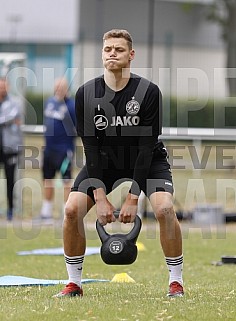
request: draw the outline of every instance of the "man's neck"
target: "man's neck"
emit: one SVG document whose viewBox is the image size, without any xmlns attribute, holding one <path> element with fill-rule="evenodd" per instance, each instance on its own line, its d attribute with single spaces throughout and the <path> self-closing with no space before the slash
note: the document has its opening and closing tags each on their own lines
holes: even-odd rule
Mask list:
<svg viewBox="0 0 236 321">
<path fill-rule="evenodd" d="M 130 76 L 130 70 L 128 69 L 122 72 L 122 71 L 113 72 L 106 69 L 105 68 L 104 74 L 104 78 L 106 85 L 110 88 L 115 91 L 119 91 L 123 89 L 127 84 L 129 82 Z"/>
</svg>

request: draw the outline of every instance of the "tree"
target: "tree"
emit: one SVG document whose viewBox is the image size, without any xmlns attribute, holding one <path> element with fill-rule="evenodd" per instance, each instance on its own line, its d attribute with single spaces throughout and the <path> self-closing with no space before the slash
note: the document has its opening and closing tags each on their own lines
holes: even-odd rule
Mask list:
<svg viewBox="0 0 236 321">
<path fill-rule="evenodd" d="M 236 0 L 214 0 L 211 6 L 209 6 L 209 10 L 208 19 L 216 22 L 221 25 L 222 31 L 222 36 L 226 45 L 227 53 L 227 61 L 226 66 L 228 71 L 231 68 L 235 68 L 235 73 L 234 77 L 228 78 L 229 92 L 231 97 L 236 96 Z"/>
</svg>

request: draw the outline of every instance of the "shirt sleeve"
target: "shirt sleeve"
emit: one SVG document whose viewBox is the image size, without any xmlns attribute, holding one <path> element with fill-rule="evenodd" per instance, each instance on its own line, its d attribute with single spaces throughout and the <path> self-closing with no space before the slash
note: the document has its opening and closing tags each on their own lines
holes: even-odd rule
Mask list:
<svg viewBox="0 0 236 321">
<path fill-rule="evenodd" d="M 9 125 L 15 121 L 16 120 L 21 118 L 20 111 L 20 107 L 18 101 L 11 98 L 7 98 L 2 104 L 1 108 L 0 121 L 0 125 Z"/>
<path fill-rule="evenodd" d="M 141 125 L 139 140 L 139 150 L 134 169 L 133 180 L 130 191 L 132 194 L 139 195 L 141 191 L 145 188 L 146 180 L 148 176 L 152 160 L 154 147 L 162 130 L 162 96 L 160 90 L 155 84 L 149 91 L 148 89 L 144 102 L 145 106 L 140 125 Z"/>
<path fill-rule="evenodd" d="M 76 94 L 75 104 L 76 124 L 77 135 L 81 138 L 83 144 L 86 161 L 86 165 L 89 178 L 92 178 L 96 180 L 96 188 L 103 187 L 102 178 L 101 157 L 100 150 L 99 141 L 96 135 L 95 127 L 93 122 L 93 118 L 92 111 L 85 111 L 86 107 L 84 103 L 84 87 L 80 87 Z"/>
</svg>

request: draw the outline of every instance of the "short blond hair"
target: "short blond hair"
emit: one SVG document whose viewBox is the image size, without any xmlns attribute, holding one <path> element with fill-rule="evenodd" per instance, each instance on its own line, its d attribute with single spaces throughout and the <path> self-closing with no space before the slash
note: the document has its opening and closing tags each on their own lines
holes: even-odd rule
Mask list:
<svg viewBox="0 0 236 321">
<path fill-rule="evenodd" d="M 109 31 L 108 30 L 105 34 L 104 32 L 103 41 L 104 41 L 110 38 L 123 38 L 127 41 L 130 51 L 132 48 L 133 41 L 132 38 L 130 34 L 127 30 L 123 29 L 113 29 Z"/>
</svg>

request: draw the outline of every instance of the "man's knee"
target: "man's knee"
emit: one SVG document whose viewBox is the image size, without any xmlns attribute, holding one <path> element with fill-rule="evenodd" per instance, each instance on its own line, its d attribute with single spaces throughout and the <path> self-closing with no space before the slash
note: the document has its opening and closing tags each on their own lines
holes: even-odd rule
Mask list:
<svg viewBox="0 0 236 321">
<path fill-rule="evenodd" d="M 92 199 L 88 196 L 85 194 L 78 192 L 71 192 L 65 205 L 65 219 L 72 220 L 83 219 L 91 208 L 93 207 L 94 203 Z"/>
<path fill-rule="evenodd" d="M 74 203 L 67 201 L 65 207 L 64 211 L 65 219 L 72 220 L 73 220 L 77 219 L 78 215 L 78 207 Z"/>
<path fill-rule="evenodd" d="M 175 218 L 175 213 L 173 205 L 172 199 L 168 198 L 163 198 L 156 202 L 155 201 L 155 205 L 153 207 L 154 212 L 155 216 L 158 221 L 169 220 L 173 218 Z"/>
<path fill-rule="evenodd" d="M 150 197 L 150 201 L 154 212 L 155 217 L 159 220 L 165 219 L 169 217 L 175 216 L 175 213 L 173 205 L 173 197 L 170 193 L 164 192 L 155 192 L 157 193 L 153 193 Z"/>
<path fill-rule="evenodd" d="M 155 214 L 156 214 L 156 219 L 157 217 L 158 221 L 163 220 L 170 219 L 175 217 L 175 213 L 173 207 L 174 206 L 170 206 L 166 204 L 162 204 L 164 205 L 160 205 L 157 210 Z"/>
</svg>

